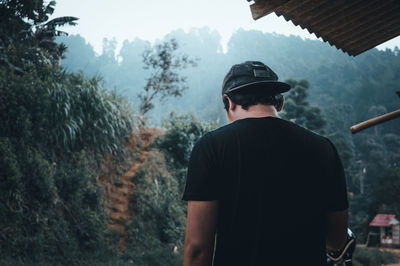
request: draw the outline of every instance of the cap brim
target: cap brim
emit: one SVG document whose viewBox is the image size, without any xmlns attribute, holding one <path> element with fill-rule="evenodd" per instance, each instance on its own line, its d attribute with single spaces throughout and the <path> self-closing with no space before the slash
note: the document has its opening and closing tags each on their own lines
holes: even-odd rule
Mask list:
<svg viewBox="0 0 400 266">
<path fill-rule="evenodd" d="M 258 81 L 241 85 L 233 88 L 226 92 L 224 93 L 229 93 L 234 91 L 253 88 L 256 89 L 265 90 L 266 95 L 267 94 L 275 94 L 284 93 L 290 90 L 291 88 L 289 84 L 283 82 L 275 81 L 267 81 L 263 80 L 265 81 Z"/>
</svg>

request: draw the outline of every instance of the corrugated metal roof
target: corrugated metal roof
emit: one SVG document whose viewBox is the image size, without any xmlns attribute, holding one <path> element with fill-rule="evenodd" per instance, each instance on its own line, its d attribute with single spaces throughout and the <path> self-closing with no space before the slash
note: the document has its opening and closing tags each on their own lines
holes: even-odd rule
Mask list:
<svg viewBox="0 0 400 266">
<path fill-rule="evenodd" d="M 395 215 L 391 214 L 379 214 L 375 216 L 373 220 L 369 225 L 369 226 L 384 227 L 388 227 L 392 225 L 394 223 L 398 221 L 395 219 Z"/>
<path fill-rule="evenodd" d="M 400 35 L 400 0 L 394 0 L 303 0 L 257 0 L 251 7 L 252 14 L 254 19 L 258 19 L 273 12 L 279 16 L 283 16 L 287 21 L 291 20 L 296 26 L 299 25 L 323 40 L 351 55 L 355 56 L 399 35 Z"/>
</svg>

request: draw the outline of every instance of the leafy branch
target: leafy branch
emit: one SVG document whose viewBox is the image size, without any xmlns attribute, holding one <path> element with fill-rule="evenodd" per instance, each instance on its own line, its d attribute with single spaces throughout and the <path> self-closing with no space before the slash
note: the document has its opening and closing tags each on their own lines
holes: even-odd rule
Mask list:
<svg viewBox="0 0 400 266">
<path fill-rule="evenodd" d="M 154 107 L 154 101 L 157 96 L 164 98 L 169 96 L 180 97 L 183 91 L 187 89 L 186 82 L 187 78 L 179 74 L 178 71 L 185 69 L 190 66 L 194 67 L 197 65 L 196 60 L 192 59 L 187 55 L 177 55 L 178 45 L 177 41 L 175 39 L 171 39 L 155 46 L 153 49 L 147 49 L 143 54 L 144 69 L 151 71 L 150 77 L 146 79 L 146 84 L 141 94 L 139 94 L 139 99 L 141 100 L 140 109 L 140 114 L 143 116 Z"/>
</svg>

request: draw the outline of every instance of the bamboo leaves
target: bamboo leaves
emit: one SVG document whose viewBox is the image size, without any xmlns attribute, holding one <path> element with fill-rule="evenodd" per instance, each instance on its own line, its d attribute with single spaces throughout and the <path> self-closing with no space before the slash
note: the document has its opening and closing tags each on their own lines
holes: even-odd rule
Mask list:
<svg viewBox="0 0 400 266">
<path fill-rule="evenodd" d="M 73 150 L 83 145 L 98 151 L 116 152 L 119 148 L 123 140 L 129 136 L 133 129 L 133 117 L 126 107 L 127 103 L 115 93 L 109 93 L 100 87 L 97 77 L 87 81 L 79 74 L 68 74 L 64 83 L 59 82 L 53 83 L 53 87 L 50 90 L 50 98 L 54 100 L 51 109 L 51 121 L 55 125 L 52 131 L 51 141 L 58 145 L 62 144 L 65 149 L 69 150 Z"/>
</svg>

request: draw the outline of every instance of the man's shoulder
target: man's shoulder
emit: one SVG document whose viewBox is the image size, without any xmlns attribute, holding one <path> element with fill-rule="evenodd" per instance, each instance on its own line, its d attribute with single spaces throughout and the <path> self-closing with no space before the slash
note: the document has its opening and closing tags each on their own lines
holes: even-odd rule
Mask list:
<svg viewBox="0 0 400 266">
<path fill-rule="evenodd" d="M 203 139 L 210 142 L 216 142 L 220 143 L 222 141 L 227 140 L 233 137 L 235 133 L 238 129 L 239 124 L 237 123 L 230 123 L 228 124 L 220 127 L 209 132 L 205 134 L 202 138 Z"/>
<path fill-rule="evenodd" d="M 275 127 L 271 134 L 275 137 L 279 137 L 279 141 L 290 143 L 305 143 L 312 146 L 326 149 L 330 149 L 333 145 L 328 138 L 294 123 L 293 122 L 278 118 L 268 119 L 267 124 L 262 126 L 271 127 Z M 224 143 L 228 144 L 237 141 L 237 137 L 241 134 L 254 137 L 253 133 L 259 129 L 260 124 L 254 125 L 263 121 L 256 119 L 243 119 L 220 127 L 207 133 L 200 138 L 199 142 L 210 145 L 219 145 Z M 268 130 L 261 129 L 263 133 L 269 134 Z"/>
<path fill-rule="evenodd" d="M 228 124 L 213 130 L 206 133 L 197 140 L 194 146 L 192 153 L 195 152 L 203 152 L 206 150 L 211 151 L 215 151 L 216 147 L 223 145 L 223 143 L 227 144 L 231 142 L 233 140 L 233 136 L 235 129 L 235 125 L 232 124 Z"/>
<path fill-rule="evenodd" d="M 282 119 L 283 124 L 284 123 L 286 128 L 288 128 L 289 132 L 290 133 L 304 139 L 305 142 L 319 143 L 323 145 L 326 145 L 330 144 L 330 140 L 326 137 L 314 131 L 308 129 L 304 127 L 293 122 Z"/>
<path fill-rule="evenodd" d="M 329 161 L 333 159 L 333 158 L 337 153 L 335 146 L 329 138 L 311 130 L 305 128 L 299 125 L 289 122 L 293 126 L 297 140 L 301 140 L 301 144 L 298 144 L 309 152 L 314 154 L 318 160 L 325 160 Z M 295 146 L 292 141 L 291 145 Z"/>
</svg>

